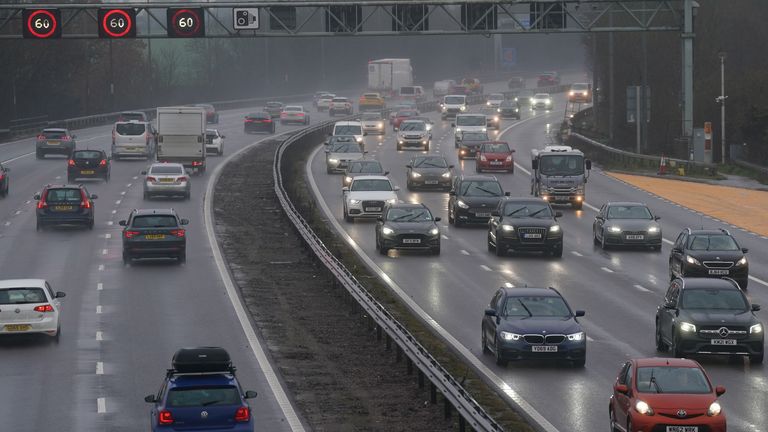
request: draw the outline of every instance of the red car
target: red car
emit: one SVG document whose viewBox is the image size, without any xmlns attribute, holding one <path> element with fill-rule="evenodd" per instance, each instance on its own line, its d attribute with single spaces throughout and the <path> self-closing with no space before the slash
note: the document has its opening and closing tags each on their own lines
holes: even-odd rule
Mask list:
<svg viewBox="0 0 768 432">
<path fill-rule="evenodd" d="M 216 111 L 215 107 L 210 104 L 197 104 L 194 106 L 200 107 L 205 109 L 206 117 L 206 123 L 214 123 L 219 124 L 219 115 Z"/>
<path fill-rule="evenodd" d="M 713 387 L 705 371 L 698 362 L 688 359 L 662 358 L 630 359 L 622 367 L 615 384 L 609 403 L 610 430 L 616 432 L 726 432 L 726 417 L 717 398 L 726 392 L 723 386 Z"/>
<path fill-rule="evenodd" d="M 556 72 L 546 72 L 539 75 L 537 82 L 537 87 L 544 87 L 555 86 L 560 85 L 560 75 Z"/>
<path fill-rule="evenodd" d="M 481 144 L 476 157 L 476 172 L 480 173 L 489 170 L 501 170 L 514 173 L 514 161 L 513 154 L 515 150 L 510 148 L 507 142 L 499 141 L 492 141 Z"/>
<path fill-rule="evenodd" d="M 394 131 L 398 130 L 401 122 L 403 121 L 419 115 L 418 111 L 412 110 L 401 110 L 403 111 L 398 111 L 394 118 L 392 119 L 391 123 Z"/>
</svg>

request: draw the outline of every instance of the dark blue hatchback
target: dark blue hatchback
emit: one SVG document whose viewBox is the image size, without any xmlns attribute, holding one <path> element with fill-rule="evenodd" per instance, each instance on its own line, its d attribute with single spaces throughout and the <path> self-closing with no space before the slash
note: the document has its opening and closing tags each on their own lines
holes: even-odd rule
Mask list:
<svg viewBox="0 0 768 432">
<path fill-rule="evenodd" d="M 250 391 L 243 392 L 235 376 L 235 369 L 232 365 L 228 354 L 223 348 L 209 347 L 181 349 L 175 354 L 173 360 L 173 368 L 167 371 L 165 380 L 158 393 L 145 397 L 145 401 L 154 405 L 150 415 L 150 423 L 152 432 L 183 431 L 204 431 L 253 432 L 254 428 L 250 408 L 245 399 L 256 398 L 256 392 Z"/>
</svg>

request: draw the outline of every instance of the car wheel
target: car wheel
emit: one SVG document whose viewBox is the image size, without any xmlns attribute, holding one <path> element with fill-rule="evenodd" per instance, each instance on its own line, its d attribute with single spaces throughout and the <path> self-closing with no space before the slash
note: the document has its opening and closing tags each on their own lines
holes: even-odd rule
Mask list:
<svg viewBox="0 0 768 432">
<path fill-rule="evenodd" d="M 494 249 L 497 257 L 501 257 L 505 255 L 506 251 L 502 243 L 500 243 L 498 239 L 498 234 L 497 236 L 497 240 L 496 240 Z"/>
<path fill-rule="evenodd" d="M 61 324 L 57 325 L 57 329 L 56 333 L 53 337 L 53 342 L 57 344 L 60 342 L 61 329 L 60 325 Z"/>
<path fill-rule="evenodd" d="M 669 347 L 664 343 L 658 321 L 656 323 L 655 339 L 656 349 L 659 352 L 664 352 L 668 351 Z"/>
<path fill-rule="evenodd" d="M 601 239 L 600 243 L 601 249 L 605 250 L 609 247 L 608 246 L 606 243 L 606 235 L 604 230 L 603 230 Z"/>
<path fill-rule="evenodd" d="M 627 420 L 627 431 L 633 431 L 632 426 L 633 428 L 631 418 Z"/>
<path fill-rule="evenodd" d="M 38 220 L 36 222 L 36 231 L 42 231 L 44 227 L 42 223 Z"/>
<path fill-rule="evenodd" d="M 481 326 L 481 339 L 482 353 L 488 355 L 486 354 L 491 354 L 491 352 L 487 345 L 487 339 L 486 335 L 485 328 Z"/>
<path fill-rule="evenodd" d="M 672 353 L 672 357 L 676 358 L 680 358 L 684 357 L 684 354 L 680 346 L 680 344 L 676 336 L 673 333 L 672 340 L 672 344 L 671 349 Z"/>
<path fill-rule="evenodd" d="M 552 250 L 551 253 L 553 257 L 557 258 L 561 258 L 563 253 L 563 248 L 562 244 Z"/>
<path fill-rule="evenodd" d="M 191 191 L 187 191 L 185 194 L 184 198 L 187 200 L 190 200 L 191 198 Z"/>
<path fill-rule="evenodd" d="M 131 256 L 127 252 L 123 252 L 122 257 L 123 264 L 126 265 L 130 264 L 131 260 Z"/>
<path fill-rule="evenodd" d="M 186 253 L 184 252 L 180 254 L 179 254 L 177 258 L 177 260 L 178 264 L 182 264 L 186 263 Z"/>
<path fill-rule="evenodd" d="M 327 174 L 332 174 L 333 172 L 331 168 L 328 167 L 326 168 Z"/>
<path fill-rule="evenodd" d="M 477 173 L 481 173 L 481 170 L 478 164 L 476 162 L 475 168 L 475 172 Z"/>
<path fill-rule="evenodd" d="M 751 355 L 749 359 L 751 364 L 761 364 L 763 363 L 763 359 L 764 355 L 761 351 L 761 353 L 757 355 Z"/>
<path fill-rule="evenodd" d="M 73 177 L 69 176 L 67 176 L 67 183 L 73 183 L 74 179 Z"/>
<path fill-rule="evenodd" d="M 448 221 L 450 225 L 454 225 L 455 223 L 455 219 L 453 216 L 452 212 L 449 209 L 448 214 Z"/>
<path fill-rule="evenodd" d="M 613 409 L 611 408 L 610 407 L 609 412 L 610 432 L 619 432 L 616 421 L 615 417 L 615 413 Z"/>
<path fill-rule="evenodd" d="M 660 245 L 654 245 L 653 247 L 652 245 L 652 250 L 656 252 L 661 252 L 662 248 L 662 246 Z"/>
<path fill-rule="evenodd" d="M 500 348 L 501 344 L 498 339 L 497 337 L 496 339 L 495 350 L 495 361 L 498 366 L 505 367 L 508 365 L 508 360 L 504 359 Z"/>
<path fill-rule="evenodd" d="M 413 186 L 412 182 L 408 181 L 407 182 L 407 190 L 412 191 L 414 189 Z"/>
<path fill-rule="evenodd" d="M 515 170 L 514 163 L 509 171 L 510 174 L 514 174 Z"/>
<path fill-rule="evenodd" d="M 593 244 L 596 245 L 600 245 L 600 242 L 597 237 L 597 232 L 593 227 Z"/>
<path fill-rule="evenodd" d="M 490 231 L 487 236 L 487 248 L 488 252 L 495 252 L 496 247 L 492 244 L 491 239 Z"/>
<path fill-rule="evenodd" d="M 150 198 L 149 192 L 145 191 L 143 193 L 143 199 L 145 200 L 149 200 Z"/>
<path fill-rule="evenodd" d="M 398 144 L 396 147 L 397 152 L 398 151 L 402 151 L 402 146 Z"/>
<path fill-rule="evenodd" d="M 441 252 L 441 246 L 439 245 L 435 247 L 434 246 L 431 250 L 431 253 L 434 255 L 439 256 Z"/>
</svg>

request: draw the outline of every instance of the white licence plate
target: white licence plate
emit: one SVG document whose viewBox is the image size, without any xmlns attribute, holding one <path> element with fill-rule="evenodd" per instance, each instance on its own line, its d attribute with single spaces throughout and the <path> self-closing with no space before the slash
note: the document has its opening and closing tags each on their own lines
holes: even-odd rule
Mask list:
<svg viewBox="0 0 768 432">
<path fill-rule="evenodd" d="M 733 339 L 713 339 L 710 341 L 711 345 L 736 345 L 737 340 Z"/>
<path fill-rule="evenodd" d="M 365 210 L 367 212 L 379 212 L 383 209 L 380 207 L 366 207 Z"/>
<path fill-rule="evenodd" d="M 490 164 L 493 165 L 500 165 L 503 163 L 500 161 L 491 161 Z"/>
<path fill-rule="evenodd" d="M 709 271 L 708 269 L 708 274 L 713 275 L 727 275 L 729 274 L 729 270 L 715 269 L 710 269 Z"/>
<path fill-rule="evenodd" d="M 699 432 L 699 430 L 698 426 L 667 426 L 666 428 L 666 432 Z"/>
<path fill-rule="evenodd" d="M 559 351 L 557 346 L 532 346 L 532 352 L 555 352 Z"/>
<path fill-rule="evenodd" d="M 543 236 L 539 233 L 526 233 L 522 235 L 525 238 L 540 238 Z"/>
<path fill-rule="evenodd" d="M 476 212 L 475 215 L 477 217 L 490 217 L 491 215 L 491 213 L 487 212 Z"/>
<path fill-rule="evenodd" d="M 629 240 L 642 240 L 644 239 L 644 235 L 626 235 L 626 239 Z"/>
<path fill-rule="evenodd" d="M 433 185 L 438 184 L 438 181 L 436 180 L 426 180 L 424 183 L 428 185 Z"/>
<path fill-rule="evenodd" d="M 405 238 L 402 240 L 404 244 L 419 244 L 421 241 L 421 239 L 411 239 Z"/>
</svg>

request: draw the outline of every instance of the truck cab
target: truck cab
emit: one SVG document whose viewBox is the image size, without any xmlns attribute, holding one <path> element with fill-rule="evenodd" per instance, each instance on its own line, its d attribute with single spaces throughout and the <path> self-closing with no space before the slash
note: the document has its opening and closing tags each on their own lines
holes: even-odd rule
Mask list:
<svg viewBox="0 0 768 432">
<path fill-rule="evenodd" d="M 533 173 L 531 183 L 531 194 L 535 196 L 540 197 L 553 204 L 569 204 L 579 211 L 582 207 L 585 200 L 585 188 L 591 167 L 591 160 L 585 158 L 584 154 L 580 151 L 567 146 L 548 146 L 543 149 L 532 149 L 531 154 Z"/>
<path fill-rule="evenodd" d="M 461 95 L 451 94 L 443 97 L 443 101 L 440 105 L 441 119 L 445 120 L 450 117 L 454 117 L 458 114 L 463 113 L 467 111 L 467 106 L 466 95 Z"/>
</svg>

